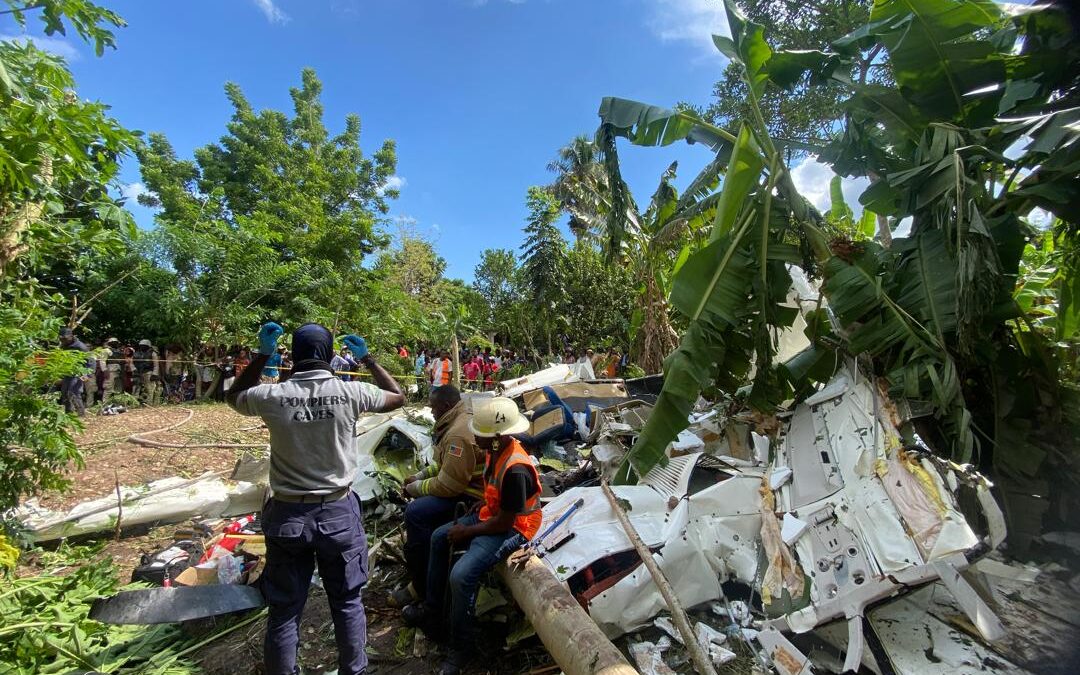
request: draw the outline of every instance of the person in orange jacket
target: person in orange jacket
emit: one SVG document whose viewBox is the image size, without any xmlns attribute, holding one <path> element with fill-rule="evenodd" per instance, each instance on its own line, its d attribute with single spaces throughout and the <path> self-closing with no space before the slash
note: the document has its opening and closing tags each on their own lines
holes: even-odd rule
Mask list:
<svg viewBox="0 0 1080 675">
<path fill-rule="evenodd" d="M 430 635 L 437 632 L 447 585 L 450 591 L 449 651 L 439 670 L 440 675 L 459 675 L 475 652 L 475 602 L 480 583 L 488 571 L 537 534 L 542 520 L 539 475 L 531 459 L 514 435 L 529 430 L 529 421 L 522 416 L 513 400 L 503 397 L 476 400 L 468 427 L 475 437 L 476 445 L 485 451 L 484 496 L 479 510 L 436 529 L 431 538 L 425 601 L 404 608 L 403 616 L 407 624 L 420 627 Z M 450 550 L 457 545 L 467 551 L 450 570 Z"/>
</svg>

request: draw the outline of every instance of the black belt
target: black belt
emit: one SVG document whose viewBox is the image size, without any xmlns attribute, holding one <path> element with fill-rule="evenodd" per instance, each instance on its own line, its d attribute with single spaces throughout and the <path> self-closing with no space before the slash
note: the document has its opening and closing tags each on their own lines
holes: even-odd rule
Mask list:
<svg viewBox="0 0 1080 675">
<path fill-rule="evenodd" d="M 351 488 L 345 487 L 324 495 L 309 494 L 299 495 L 292 495 L 276 494 L 271 497 L 275 500 L 288 503 L 323 503 L 336 501 L 342 499 L 350 493 Z"/>
</svg>

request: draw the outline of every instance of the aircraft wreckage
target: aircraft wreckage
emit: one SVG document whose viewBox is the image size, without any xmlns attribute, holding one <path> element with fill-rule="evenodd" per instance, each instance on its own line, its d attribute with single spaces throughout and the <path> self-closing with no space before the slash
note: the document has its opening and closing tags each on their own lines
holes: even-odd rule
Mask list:
<svg viewBox="0 0 1080 675">
<path fill-rule="evenodd" d="M 851 362 L 812 397 L 770 417 L 705 406 L 691 416 L 690 425 L 667 449 L 668 460 L 634 484 L 610 489 L 683 607 L 710 606 L 756 654 L 761 666 L 786 675 L 816 671 L 894 673 L 1015 672 L 1023 670 L 928 614 L 928 604 L 946 602 L 987 642 L 1003 637 L 1003 626 L 968 579 L 973 564 L 1004 541 L 1006 526 L 987 480 L 970 467 L 957 465 L 901 440 L 901 411 Z M 528 566 L 502 570 L 504 580 L 565 673 L 633 672 L 610 640 L 649 626 L 669 608 L 598 482 L 610 478 L 648 419 L 657 382 L 584 381 L 571 369 L 560 367 L 506 384 L 528 412 L 545 489 L 544 520 Z M 259 460 L 240 463 L 231 481 L 216 477 L 124 493 L 125 517 L 162 522 L 245 513 L 261 500 L 266 481 Z M 431 460 L 431 443 L 422 411 L 419 415 L 373 415 L 358 422 L 357 448 L 365 467 L 354 489 L 366 500 L 381 500 L 394 480 Z M 44 540 L 102 529 L 115 523 L 108 496 L 59 515 L 23 508 L 24 523 Z M 641 670 L 662 673 L 659 651 L 663 646 L 639 641 L 629 649 Z M 212 488 L 207 509 L 197 509 L 199 488 Z M 722 660 L 732 653 L 714 644 L 709 653 Z M 813 661 L 806 655 L 804 638 L 811 638 Z"/>
<path fill-rule="evenodd" d="M 755 614 L 753 634 L 771 663 L 781 673 L 810 672 L 810 662 L 783 634 L 801 635 L 830 625 L 823 639 L 845 655 L 842 663 L 832 663 L 837 672 L 858 671 L 861 665 L 874 672 L 956 672 L 946 661 L 938 668 L 905 670 L 903 654 L 894 658 L 888 650 L 910 648 L 867 621 L 868 608 L 939 582 L 987 642 L 1003 637 L 1003 627 L 963 574 L 975 561 L 998 546 L 1005 537 L 1004 520 L 985 479 L 971 468 L 939 459 L 921 448 L 902 445 L 897 408 L 853 366 L 843 369 L 817 394 L 778 416 L 773 434 L 760 434 L 744 421 L 703 414 L 669 447 L 667 464 L 653 469 L 635 485 L 611 487 L 683 606 L 692 607 L 736 596 Z M 573 487 L 544 506 L 545 526 L 579 502 L 583 503 L 538 544 L 546 551 L 542 561 L 611 639 L 649 625 L 668 608 L 600 487 Z M 610 476 L 649 412 L 648 405 L 629 406 L 597 416 L 592 455 Z M 959 663 L 979 663 L 981 671 L 1015 672 L 1019 669 L 967 639 Z M 960 512 L 959 500 L 966 492 L 979 507 L 986 531 L 978 532 Z M 836 621 L 846 622 L 846 631 L 835 631 Z"/>
</svg>

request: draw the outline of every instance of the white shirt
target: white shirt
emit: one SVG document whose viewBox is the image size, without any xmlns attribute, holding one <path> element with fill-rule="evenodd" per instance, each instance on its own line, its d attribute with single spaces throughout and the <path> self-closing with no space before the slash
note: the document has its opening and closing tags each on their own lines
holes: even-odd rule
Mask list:
<svg viewBox="0 0 1080 675">
<path fill-rule="evenodd" d="M 352 484 L 356 477 L 359 459 L 354 442 L 354 427 L 360 413 L 380 409 L 385 403 L 385 393 L 375 385 L 361 382 L 345 382 L 323 369 L 295 373 L 284 383 L 258 385 L 238 394 L 234 408 L 243 415 L 261 417 L 267 425 L 271 439 L 270 468 L 270 487 L 275 494 L 296 495 L 314 495 L 329 494 Z"/>
</svg>

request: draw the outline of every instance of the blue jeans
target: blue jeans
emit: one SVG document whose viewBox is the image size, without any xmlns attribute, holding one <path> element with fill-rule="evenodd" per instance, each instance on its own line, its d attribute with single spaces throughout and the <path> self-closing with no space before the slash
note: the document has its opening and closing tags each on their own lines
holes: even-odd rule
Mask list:
<svg viewBox="0 0 1080 675">
<path fill-rule="evenodd" d="M 477 593 L 482 577 L 498 563 L 506 558 L 527 540 L 514 529 L 500 535 L 487 535 L 475 537 L 469 542 L 467 551 L 449 571 L 451 547 L 447 534 L 453 523 L 447 523 L 436 529 L 431 538 L 425 606 L 432 617 L 441 617 L 448 575 L 450 588 L 450 633 L 451 643 L 459 647 L 466 647 L 474 640 L 475 606 Z M 464 525 L 476 525 L 479 521 L 477 514 L 470 514 L 455 522 Z"/>
<path fill-rule="evenodd" d="M 264 649 L 265 671 L 268 675 L 295 674 L 300 620 L 307 598 L 316 561 L 327 596 L 334 625 L 339 661 L 339 672 L 345 675 L 363 673 L 367 665 L 366 644 L 366 617 L 360 592 L 367 579 L 367 549 L 359 498 L 351 493 L 345 497 L 332 502 L 293 503 L 270 499 L 262 514 L 267 547 L 266 567 L 260 580 L 269 609 L 266 640 Z"/>
<path fill-rule="evenodd" d="M 474 500 L 466 495 L 449 498 L 428 495 L 418 498 L 408 503 L 404 512 L 406 539 L 403 549 L 406 564 L 413 587 L 420 599 L 424 599 L 426 595 L 427 572 L 430 553 L 430 543 L 433 532 L 440 526 L 452 521 L 458 504 L 470 505 Z"/>
</svg>

